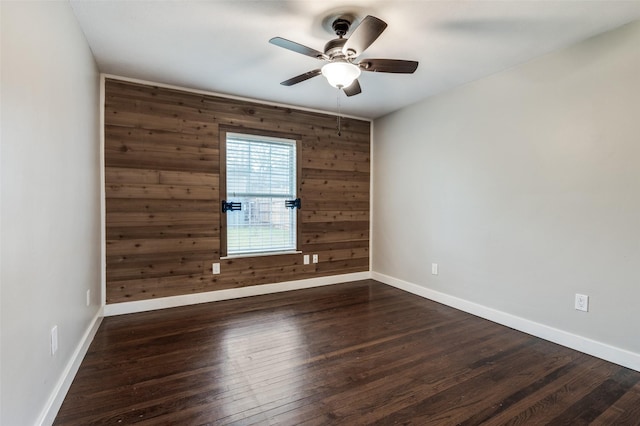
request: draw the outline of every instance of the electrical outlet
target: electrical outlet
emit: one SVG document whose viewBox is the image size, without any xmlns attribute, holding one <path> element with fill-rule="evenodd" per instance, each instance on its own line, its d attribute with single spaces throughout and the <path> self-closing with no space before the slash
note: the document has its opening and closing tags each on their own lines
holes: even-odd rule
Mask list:
<svg viewBox="0 0 640 426">
<path fill-rule="evenodd" d="M 220 274 L 220 263 L 213 263 L 212 266 L 212 274 Z"/>
<path fill-rule="evenodd" d="M 87 307 L 90 306 L 91 302 L 91 291 L 89 288 L 86 292 L 86 305 Z"/>
<path fill-rule="evenodd" d="M 438 275 L 438 264 L 436 263 L 432 263 L 431 267 L 431 271 L 432 275 Z"/>
<path fill-rule="evenodd" d="M 318 258 L 318 254 L 313 254 L 312 260 L 314 264 L 318 263 L 319 259 Z"/>
<path fill-rule="evenodd" d="M 575 309 L 578 310 L 588 312 L 589 297 L 587 295 L 577 294 L 575 296 Z"/>
<path fill-rule="evenodd" d="M 307 253 L 307 255 L 303 255 L 303 263 L 304 265 L 308 265 L 310 262 L 310 257 Z"/>
<path fill-rule="evenodd" d="M 51 355 L 54 356 L 58 349 L 58 332 L 57 325 L 52 327 L 50 334 L 50 341 Z"/>
</svg>

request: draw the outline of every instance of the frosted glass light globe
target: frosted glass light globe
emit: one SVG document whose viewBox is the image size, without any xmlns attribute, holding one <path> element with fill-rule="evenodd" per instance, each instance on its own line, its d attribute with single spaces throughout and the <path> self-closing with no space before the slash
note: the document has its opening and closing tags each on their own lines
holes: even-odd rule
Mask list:
<svg viewBox="0 0 640 426">
<path fill-rule="evenodd" d="M 330 62 L 322 67 L 321 72 L 332 86 L 338 88 L 345 88 L 350 86 L 353 82 L 356 79 L 360 76 L 361 72 L 360 68 L 357 66 L 348 62 L 343 62 L 338 61 L 334 62 Z"/>
</svg>

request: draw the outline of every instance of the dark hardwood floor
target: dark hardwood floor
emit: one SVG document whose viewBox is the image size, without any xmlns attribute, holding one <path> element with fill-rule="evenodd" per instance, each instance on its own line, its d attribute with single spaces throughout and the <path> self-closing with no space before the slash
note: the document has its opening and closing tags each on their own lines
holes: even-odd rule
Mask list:
<svg viewBox="0 0 640 426">
<path fill-rule="evenodd" d="M 122 424 L 163 425 L 239 424 L 243 425 L 358 424 L 473 425 L 477 424 L 640 425 L 640 373 L 598 359 L 455 310 L 373 281 L 361 282 L 114 317 L 105 318 L 85 358 L 54 423 L 59 425 Z"/>
</svg>

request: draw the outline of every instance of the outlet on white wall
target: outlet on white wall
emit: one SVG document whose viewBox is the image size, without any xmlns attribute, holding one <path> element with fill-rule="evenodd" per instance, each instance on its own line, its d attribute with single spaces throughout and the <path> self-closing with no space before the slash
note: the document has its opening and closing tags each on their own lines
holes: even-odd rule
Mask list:
<svg viewBox="0 0 640 426">
<path fill-rule="evenodd" d="M 90 306 L 91 302 L 91 290 L 89 289 L 87 289 L 86 294 L 86 305 L 87 307 Z"/>
<path fill-rule="evenodd" d="M 432 275 L 438 275 L 438 264 L 436 263 L 432 263 L 431 267 L 431 271 Z"/>
<path fill-rule="evenodd" d="M 57 325 L 56 325 L 52 327 L 50 335 L 50 341 L 51 355 L 54 356 L 58 349 L 58 332 Z"/>
<path fill-rule="evenodd" d="M 577 294 L 575 296 L 575 309 L 578 310 L 588 312 L 589 297 L 587 295 Z"/>
</svg>

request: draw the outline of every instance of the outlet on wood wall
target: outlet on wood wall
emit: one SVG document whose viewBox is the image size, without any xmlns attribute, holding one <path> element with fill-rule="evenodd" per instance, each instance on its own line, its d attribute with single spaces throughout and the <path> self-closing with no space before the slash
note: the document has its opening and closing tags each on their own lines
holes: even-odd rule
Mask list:
<svg viewBox="0 0 640 426">
<path fill-rule="evenodd" d="M 105 150 L 107 303 L 115 303 L 364 271 L 369 269 L 370 125 L 366 120 L 342 119 L 342 135 L 338 136 L 334 116 L 116 80 L 108 78 L 105 83 Z M 303 207 L 300 213 L 301 240 L 298 247 L 306 254 L 319 253 L 320 263 L 304 265 L 302 255 L 275 255 L 220 260 L 220 184 L 219 129 L 220 125 L 299 135 L 302 143 L 302 171 L 298 192 Z M 213 276 L 211 268 L 213 262 L 221 262 L 221 273 Z"/>
</svg>

